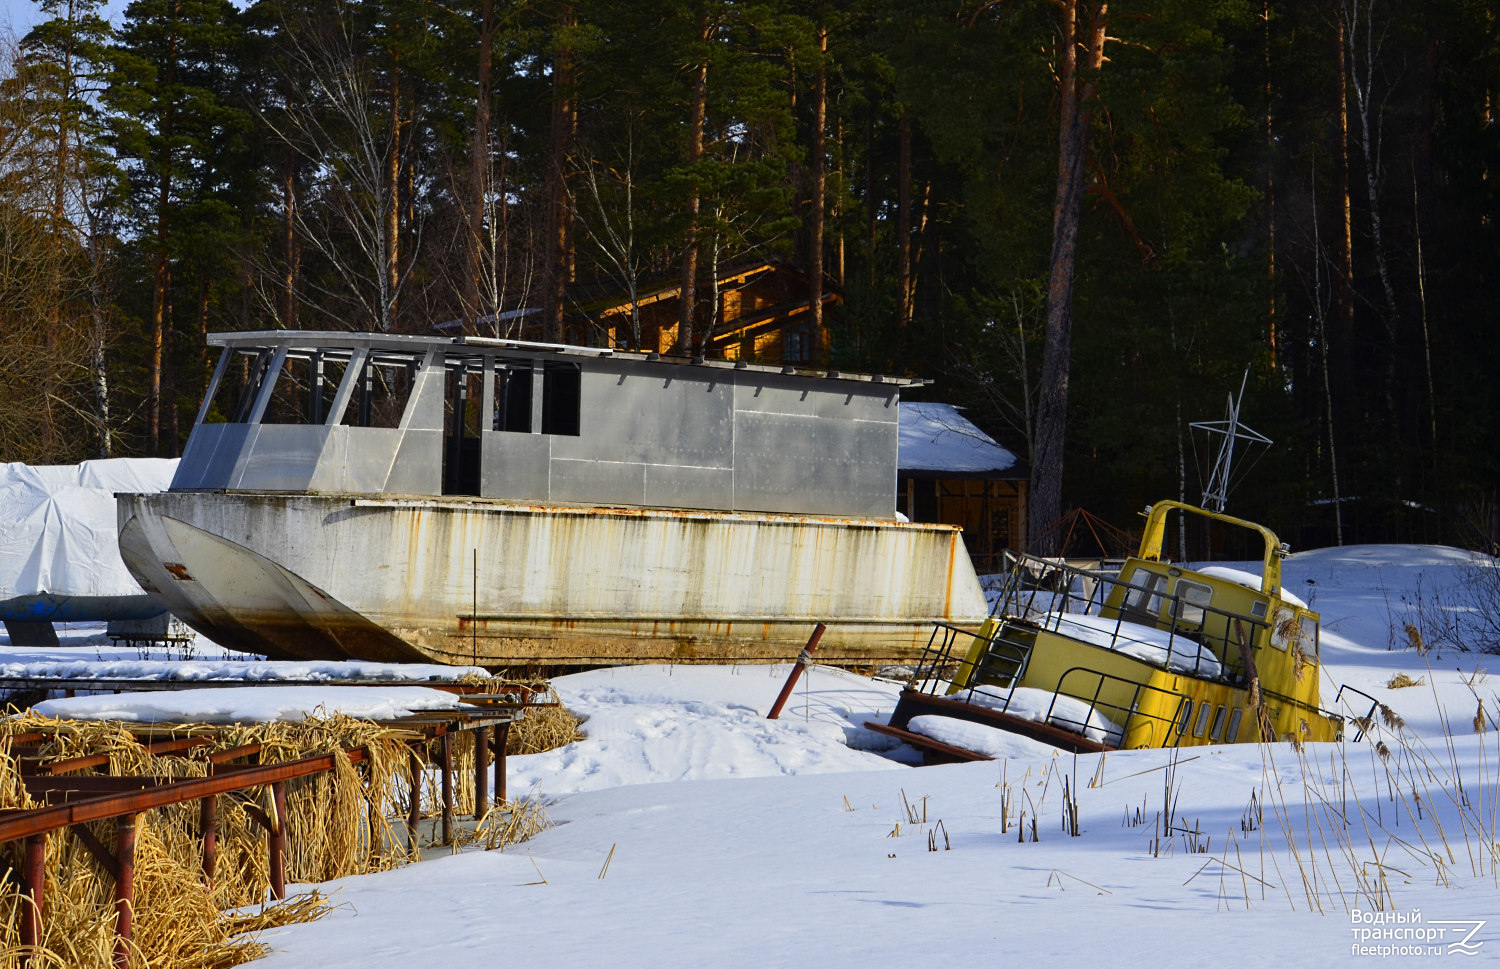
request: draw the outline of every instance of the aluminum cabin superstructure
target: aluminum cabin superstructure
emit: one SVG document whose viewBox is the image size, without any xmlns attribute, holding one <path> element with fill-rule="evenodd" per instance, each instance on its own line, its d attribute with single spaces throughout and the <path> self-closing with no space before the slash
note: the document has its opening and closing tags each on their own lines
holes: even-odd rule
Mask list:
<svg viewBox="0 0 1500 969">
<path fill-rule="evenodd" d="M 956 528 L 900 522 L 895 517 L 897 410 L 904 380 L 513 341 L 350 333 L 271 331 L 212 335 L 209 343 L 225 348 L 169 492 L 120 496 L 121 553 L 140 582 L 172 603 L 173 612 L 224 645 L 278 656 L 505 663 L 786 658 L 818 620 L 830 624 L 822 656 L 847 663 L 897 658 L 922 645 L 931 621 L 978 625 L 985 603 Z"/>
</svg>

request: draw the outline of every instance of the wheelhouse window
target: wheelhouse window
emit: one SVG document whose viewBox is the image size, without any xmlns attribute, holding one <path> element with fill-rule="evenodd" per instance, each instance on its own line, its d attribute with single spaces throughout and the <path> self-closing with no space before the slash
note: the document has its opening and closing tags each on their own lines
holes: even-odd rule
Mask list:
<svg viewBox="0 0 1500 969">
<path fill-rule="evenodd" d="M 272 360 L 272 350 L 255 348 L 250 350 L 229 349 L 225 351 L 229 356 L 211 403 L 204 416 L 204 423 L 243 423 L 248 421 Z"/>
<path fill-rule="evenodd" d="M 1176 588 L 1177 602 L 1175 606 L 1178 622 L 1194 626 L 1201 626 L 1205 618 L 1205 610 L 1212 602 L 1212 587 L 1179 579 Z"/>
<path fill-rule="evenodd" d="M 564 436 L 579 436 L 581 428 L 581 369 L 577 364 L 548 362 L 543 368 L 543 394 L 542 433 Z"/>
<path fill-rule="evenodd" d="M 496 371 L 492 430 L 517 433 L 529 433 L 531 429 L 532 399 L 532 371 L 530 362 L 502 362 Z"/>
<path fill-rule="evenodd" d="M 398 428 L 410 397 L 419 363 L 415 358 L 401 355 L 372 355 L 367 360 L 357 376 L 357 383 L 341 422 L 344 426 L 383 428 Z"/>
</svg>

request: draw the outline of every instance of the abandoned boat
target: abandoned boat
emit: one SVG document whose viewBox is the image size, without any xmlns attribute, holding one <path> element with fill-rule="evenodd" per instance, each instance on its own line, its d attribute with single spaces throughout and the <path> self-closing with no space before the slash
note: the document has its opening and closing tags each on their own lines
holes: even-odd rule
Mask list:
<svg viewBox="0 0 1500 969">
<path fill-rule="evenodd" d="M 172 612 L 221 645 L 280 658 L 443 662 L 488 665 L 778 659 L 793 657 L 817 621 L 826 622 L 822 662 L 865 663 L 916 656 L 935 621 L 974 629 L 986 616 L 985 600 L 957 527 L 899 521 L 895 511 L 898 394 L 911 380 L 506 340 L 270 330 L 209 336 L 222 352 L 169 491 L 118 496 L 121 553 L 139 583 L 168 602 Z"/>
<path fill-rule="evenodd" d="M 953 720 L 1007 730 L 1077 751 L 1197 745 L 1281 739 L 1324 741 L 1342 737 L 1343 717 L 1320 708 L 1319 616 L 1281 584 L 1281 561 L 1288 552 L 1272 531 L 1260 525 L 1173 500 L 1150 507 L 1139 549 L 1115 574 L 1071 567 L 1058 560 L 1017 556 L 990 617 L 976 633 L 951 624 L 937 623 L 916 674 L 903 692 L 889 723 L 866 725 L 919 746 L 931 761 L 975 759 L 984 753 L 958 741 L 975 734 Z M 1264 543 L 1260 574 L 1214 565 L 1192 569 L 1172 564 L 1161 557 L 1168 516 L 1175 511 L 1249 531 Z"/>
</svg>

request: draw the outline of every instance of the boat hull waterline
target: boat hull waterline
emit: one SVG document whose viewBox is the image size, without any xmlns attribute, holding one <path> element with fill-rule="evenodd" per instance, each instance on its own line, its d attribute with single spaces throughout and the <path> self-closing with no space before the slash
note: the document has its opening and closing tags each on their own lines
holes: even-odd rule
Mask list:
<svg viewBox="0 0 1500 969">
<path fill-rule="evenodd" d="M 174 614 L 222 646 L 287 659 L 358 659 L 488 665 L 787 660 L 794 656 L 817 621 L 829 626 L 818 655 L 822 662 L 861 664 L 911 659 L 926 644 L 933 621 L 978 626 L 988 609 L 957 529 L 948 526 L 773 514 L 528 504 L 487 499 L 179 491 L 119 497 L 121 555 L 142 585 L 168 602 Z"/>
</svg>

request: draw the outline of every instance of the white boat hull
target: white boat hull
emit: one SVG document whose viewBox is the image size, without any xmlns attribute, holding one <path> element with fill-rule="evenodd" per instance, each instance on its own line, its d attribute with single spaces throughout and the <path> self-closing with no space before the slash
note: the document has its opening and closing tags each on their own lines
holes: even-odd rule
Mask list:
<svg viewBox="0 0 1500 969">
<path fill-rule="evenodd" d="M 957 529 L 942 525 L 768 514 L 523 504 L 492 499 L 373 498 L 339 495 L 183 491 L 119 497 L 122 556 L 139 581 L 167 601 L 176 615 L 222 645 L 281 658 L 417 661 L 489 665 L 790 659 L 820 620 L 829 626 L 818 652 L 821 661 L 853 664 L 905 659 L 926 644 L 934 621 L 976 626 L 986 615 L 985 600 Z"/>
</svg>

